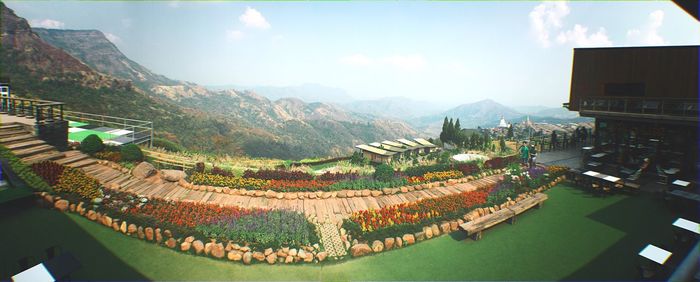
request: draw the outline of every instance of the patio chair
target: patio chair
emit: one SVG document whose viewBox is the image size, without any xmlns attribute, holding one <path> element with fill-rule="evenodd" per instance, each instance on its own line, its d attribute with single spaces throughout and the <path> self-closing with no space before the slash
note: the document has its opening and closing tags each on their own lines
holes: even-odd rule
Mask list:
<svg viewBox="0 0 700 282">
<path fill-rule="evenodd" d="M 657 165 L 656 167 L 657 171 L 658 179 L 657 183 L 666 185 L 667 183 L 668 185 L 668 176 L 663 170 L 660 165 Z"/>
</svg>

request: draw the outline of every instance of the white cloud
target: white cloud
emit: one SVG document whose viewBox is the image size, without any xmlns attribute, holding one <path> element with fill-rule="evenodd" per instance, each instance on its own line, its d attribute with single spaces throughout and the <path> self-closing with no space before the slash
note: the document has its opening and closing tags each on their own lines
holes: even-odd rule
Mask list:
<svg viewBox="0 0 700 282">
<path fill-rule="evenodd" d="M 262 29 L 267 29 L 271 27 L 271 26 L 263 16 L 262 14 L 253 8 L 247 7 L 245 13 L 239 17 L 240 22 L 244 24 L 247 27 Z"/>
<path fill-rule="evenodd" d="M 588 34 L 588 28 L 582 25 L 576 24 L 573 29 L 561 32 L 557 37 L 557 43 L 562 44 L 568 43 L 572 43 L 577 46 L 584 47 L 605 47 L 612 46 L 612 43 L 607 36 L 605 28 L 599 28 L 597 32 Z"/>
<path fill-rule="evenodd" d="M 65 25 L 65 23 L 56 20 L 50 19 L 34 19 L 29 21 L 30 26 L 35 27 L 39 27 L 53 29 L 63 29 Z"/>
<path fill-rule="evenodd" d="M 115 44 L 119 42 L 121 42 L 121 38 L 111 33 L 105 33 L 105 37 L 110 41 Z"/>
<path fill-rule="evenodd" d="M 669 43 L 658 33 L 659 28 L 663 25 L 664 16 L 664 12 L 660 10 L 657 10 L 649 14 L 648 22 L 642 27 L 638 28 L 631 29 L 627 31 L 627 41 L 629 44 L 642 45 L 665 45 Z"/>
<path fill-rule="evenodd" d="M 544 2 L 534 8 L 529 14 L 531 29 L 539 43 L 544 47 L 550 47 L 550 33 L 553 33 L 562 28 L 563 19 L 571 12 L 565 1 L 557 1 L 555 2 Z"/>
<path fill-rule="evenodd" d="M 426 64 L 425 60 L 422 56 L 418 55 L 410 55 L 406 56 L 400 55 L 396 55 L 383 58 L 382 61 L 387 64 L 403 70 L 412 71 L 420 70 L 424 68 Z"/>
<path fill-rule="evenodd" d="M 180 6 L 180 5 L 179 1 L 169 1 L 168 4 L 169 7 L 172 8 L 179 8 Z"/>
<path fill-rule="evenodd" d="M 226 38 L 230 41 L 234 41 L 242 39 L 244 37 L 244 33 L 242 31 L 238 30 L 227 30 L 226 33 Z"/>
<path fill-rule="evenodd" d="M 373 60 L 366 56 L 362 54 L 355 54 L 345 57 L 339 59 L 340 63 L 353 66 L 367 66 L 373 64 Z"/>
</svg>

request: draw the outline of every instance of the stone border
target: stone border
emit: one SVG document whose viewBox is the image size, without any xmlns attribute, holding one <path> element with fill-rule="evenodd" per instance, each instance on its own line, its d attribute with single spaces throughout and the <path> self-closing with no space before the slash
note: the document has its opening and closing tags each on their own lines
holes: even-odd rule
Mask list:
<svg viewBox="0 0 700 282">
<path fill-rule="evenodd" d="M 220 259 L 227 259 L 231 261 L 241 261 L 246 265 L 250 265 L 253 261 L 264 262 L 270 264 L 283 263 L 287 264 L 296 263 L 321 263 L 328 257 L 328 252 L 320 250 L 320 245 L 304 246 L 298 249 L 285 247 L 277 250 L 270 248 L 258 252 L 247 245 L 241 246 L 231 241 L 225 242 L 217 242 L 215 238 L 201 241 L 192 236 L 184 238 L 175 238 L 170 230 L 158 228 L 146 227 L 129 224 L 123 220 L 110 217 L 85 207 L 87 203 L 81 202 L 77 205 L 59 196 L 54 196 L 46 192 L 34 193 L 45 202 L 61 212 L 72 212 L 105 226 L 130 237 L 135 237 L 139 239 L 172 249 L 178 249 L 184 253 L 199 255 Z"/>
<path fill-rule="evenodd" d="M 411 234 L 405 234 L 401 237 L 391 237 L 385 238 L 383 242 L 379 240 L 372 241 L 371 245 L 367 242 L 362 243 L 352 239 L 350 235 L 341 227 L 341 238 L 352 257 L 358 257 L 374 253 L 377 253 L 414 244 L 418 242 L 449 234 L 450 232 L 459 231 L 459 226 L 465 222 L 476 220 L 478 218 L 515 204 L 540 192 L 547 190 L 552 187 L 565 180 L 567 178 L 562 175 L 549 182 L 535 189 L 519 195 L 514 199 L 508 198 L 505 203 L 491 207 L 475 209 L 464 215 L 462 219 L 447 221 L 443 221 L 439 224 L 433 224 L 429 226 L 424 226 L 422 231 Z"/>
<path fill-rule="evenodd" d="M 505 168 L 502 169 L 490 170 L 482 172 L 473 176 L 469 176 L 457 179 L 449 179 L 449 180 L 391 188 L 384 188 L 380 190 L 372 190 L 368 189 L 356 190 L 323 191 L 305 192 L 278 192 L 270 190 L 265 190 L 233 189 L 226 187 L 222 187 L 206 185 L 196 185 L 182 179 L 178 183 L 181 187 L 197 191 L 202 191 L 244 196 L 259 197 L 293 200 L 300 199 L 317 199 L 340 198 L 367 197 L 376 197 L 384 195 L 391 195 L 411 192 L 414 191 L 448 186 L 456 184 L 465 183 L 504 172 Z"/>
</svg>

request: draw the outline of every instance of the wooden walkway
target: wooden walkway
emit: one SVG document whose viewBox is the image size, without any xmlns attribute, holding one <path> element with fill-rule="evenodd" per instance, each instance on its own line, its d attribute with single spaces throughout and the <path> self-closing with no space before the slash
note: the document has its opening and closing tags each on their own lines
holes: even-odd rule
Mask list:
<svg viewBox="0 0 700 282">
<path fill-rule="evenodd" d="M 313 221 L 318 222 L 338 223 L 354 212 L 416 201 L 421 199 L 432 198 L 473 190 L 482 185 L 496 183 L 500 175 L 494 175 L 466 183 L 456 184 L 451 186 L 433 188 L 391 195 L 383 195 L 375 197 L 366 197 L 315 199 L 297 199 L 293 200 L 237 195 L 191 190 L 170 182 L 157 182 L 135 178 L 116 169 L 99 164 L 95 160 L 77 151 L 59 152 L 52 148 L 46 148 L 44 143 L 25 132 L 20 132 L 18 127 L 11 125 L 1 125 L 0 130 L 0 136 L 4 132 L 8 132 L 6 136 L 0 137 L 0 144 L 10 147 L 13 152 L 20 151 L 25 154 L 22 160 L 28 163 L 50 160 L 66 165 L 82 169 L 85 173 L 93 177 L 106 187 L 146 197 L 170 200 L 217 204 L 225 206 L 235 206 L 251 208 L 283 209 L 292 210 L 303 213 Z M 32 154 L 32 148 L 42 149 Z"/>
</svg>

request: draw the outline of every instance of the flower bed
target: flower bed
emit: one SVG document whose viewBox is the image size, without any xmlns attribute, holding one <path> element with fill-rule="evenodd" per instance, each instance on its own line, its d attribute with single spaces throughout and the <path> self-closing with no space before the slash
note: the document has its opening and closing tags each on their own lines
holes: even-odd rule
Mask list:
<svg viewBox="0 0 700 282">
<path fill-rule="evenodd" d="M 305 172 L 296 171 L 276 170 L 259 170 L 255 172 L 251 170 L 246 170 L 243 175 L 244 178 L 251 178 L 269 180 L 313 180 L 314 178 L 313 176 Z"/>
<path fill-rule="evenodd" d="M 463 173 L 459 171 L 453 170 L 448 170 L 450 171 L 430 172 L 427 173 L 422 176 L 424 180 L 429 182 L 436 181 L 441 181 L 449 179 L 454 179 L 464 177 Z"/>
<path fill-rule="evenodd" d="M 54 187 L 54 191 L 59 193 L 74 194 L 80 196 L 81 198 L 91 200 L 102 196 L 101 186 L 98 181 L 86 175 L 85 173 L 78 169 L 70 168 L 66 167 L 63 171 Z"/>
<path fill-rule="evenodd" d="M 202 185 L 208 185 L 222 187 L 228 187 L 232 189 L 254 189 L 258 190 L 262 187 L 266 185 L 270 181 L 251 178 L 246 178 L 231 176 L 226 176 L 214 174 L 206 173 L 195 172 L 190 176 L 190 180 L 193 184 Z"/>
<path fill-rule="evenodd" d="M 261 187 L 262 190 L 270 190 L 278 192 L 285 192 L 308 191 L 314 191 L 321 190 L 330 186 L 336 182 L 332 181 L 312 180 L 269 180 L 266 184 Z"/>
<path fill-rule="evenodd" d="M 50 185 L 53 186 L 57 184 L 59 179 L 65 168 L 65 167 L 57 163 L 49 161 L 45 161 L 38 163 L 31 164 L 31 168 L 34 173 L 40 177 Z"/>
</svg>

